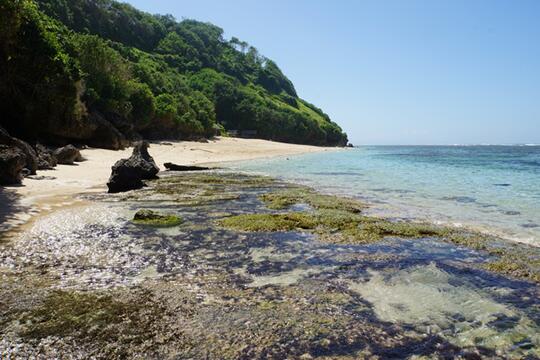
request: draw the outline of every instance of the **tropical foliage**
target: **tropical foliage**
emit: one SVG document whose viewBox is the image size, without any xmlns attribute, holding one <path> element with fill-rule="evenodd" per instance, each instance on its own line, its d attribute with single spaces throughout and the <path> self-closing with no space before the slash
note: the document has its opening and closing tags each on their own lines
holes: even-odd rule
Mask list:
<svg viewBox="0 0 540 360">
<path fill-rule="evenodd" d="M 225 129 L 256 130 L 258 137 L 289 142 L 329 145 L 344 145 L 348 139 L 341 129 L 320 109 L 299 98 L 293 85 L 274 62 L 259 54 L 255 48 L 237 38 L 225 39 L 221 28 L 211 24 L 190 20 L 177 21 L 170 15 L 151 15 L 137 10 L 129 5 L 109 0 L 0 0 L 0 99 L 0 109 L 5 116 L 0 122 L 12 131 L 38 137 L 48 131 L 59 133 L 57 122 L 73 125 L 84 122 L 85 117 L 95 112 L 107 119 L 121 119 L 130 123 L 134 130 L 146 137 L 161 138 L 167 137 L 184 138 L 209 137 Z"/>
</svg>

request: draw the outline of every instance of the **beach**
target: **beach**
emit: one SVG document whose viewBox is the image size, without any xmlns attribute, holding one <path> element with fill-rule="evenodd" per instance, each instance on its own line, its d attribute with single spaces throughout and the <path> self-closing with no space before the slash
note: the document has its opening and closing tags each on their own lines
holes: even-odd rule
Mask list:
<svg viewBox="0 0 540 360">
<path fill-rule="evenodd" d="M 523 2 L 516 6 L 479 2 L 343 2 L 277 3 L 249 2 L 154 2 L 139 0 L 0 0 L 0 261 L 0 360 L 31 359 L 202 359 L 209 360 L 540 359 L 540 161 L 538 44 L 527 40 L 539 37 L 540 2 Z"/>
<path fill-rule="evenodd" d="M 322 182 L 313 187 L 303 186 L 300 178 L 290 178 L 294 171 L 305 178 L 326 177 L 335 184 L 358 184 L 363 172 L 352 167 L 360 163 L 347 157 L 363 155 L 362 149 L 339 151 L 256 140 L 222 139 L 207 143 L 184 142 L 152 144 L 148 150 L 163 171 L 162 163 L 222 165 L 220 169 L 180 172 L 162 171 L 158 179 L 146 181 L 146 187 L 121 193 L 106 193 L 111 163 L 130 154 L 130 148 L 120 152 L 87 148 L 81 152 L 87 161 L 40 174 L 57 179 L 29 180 L 24 187 L 6 188 L 14 199 L 3 204 L 14 216 L 10 223 L 23 223 L 0 240 L 0 357 L 31 358 L 38 354 L 44 358 L 195 358 L 222 359 L 343 358 L 444 358 L 537 358 L 540 354 L 538 294 L 540 248 L 458 228 L 370 215 L 370 207 L 377 206 L 347 194 L 336 195 Z"/>
<path fill-rule="evenodd" d="M 111 173 L 111 166 L 120 159 L 131 156 L 132 147 L 117 151 L 104 149 L 88 148 L 80 151 L 85 160 L 74 165 L 59 165 L 53 170 L 45 170 L 39 171 L 37 176 L 24 179 L 22 186 L 2 188 L 0 192 L 0 219 L 4 220 L 0 223 L 0 233 L 25 223 L 41 212 L 47 212 L 60 207 L 70 206 L 83 200 L 75 198 L 76 194 L 105 191 L 107 181 Z M 220 137 L 206 142 L 185 141 L 167 142 L 157 142 L 150 145 L 149 152 L 161 170 L 165 170 L 163 163 L 170 162 L 183 165 L 210 164 L 217 166 L 224 162 L 256 159 L 319 152 L 332 151 L 336 148 L 330 148 L 283 143 L 257 139 L 250 139 Z"/>
</svg>

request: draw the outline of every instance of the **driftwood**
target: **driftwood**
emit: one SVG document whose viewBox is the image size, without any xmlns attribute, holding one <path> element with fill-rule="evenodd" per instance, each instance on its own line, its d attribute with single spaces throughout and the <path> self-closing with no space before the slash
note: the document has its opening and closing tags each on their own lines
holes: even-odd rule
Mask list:
<svg viewBox="0 0 540 360">
<path fill-rule="evenodd" d="M 193 166 L 179 165 L 169 162 L 165 163 L 164 164 L 165 168 L 170 171 L 196 171 L 207 170 L 211 169 L 209 167 L 197 166 Z"/>
</svg>

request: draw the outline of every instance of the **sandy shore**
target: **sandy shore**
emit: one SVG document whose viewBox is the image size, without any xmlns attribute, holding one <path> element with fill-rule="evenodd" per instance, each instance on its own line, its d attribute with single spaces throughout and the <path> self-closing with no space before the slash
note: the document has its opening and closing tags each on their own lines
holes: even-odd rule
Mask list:
<svg viewBox="0 0 540 360">
<path fill-rule="evenodd" d="M 0 233 L 27 222 L 39 213 L 50 211 L 59 207 L 71 206 L 82 201 L 73 195 L 89 192 L 106 190 L 106 184 L 111 172 L 111 166 L 119 159 L 129 157 L 131 153 L 131 148 L 120 151 L 90 148 L 81 151 L 85 161 L 72 166 L 66 165 L 58 165 L 55 170 L 38 171 L 38 176 L 44 176 L 46 179 L 25 179 L 22 186 L 0 188 Z M 165 142 L 158 144 L 151 144 L 149 151 L 160 168 L 164 170 L 163 163 L 170 162 L 187 165 L 192 164 L 208 164 L 280 156 L 326 151 L 331 151 L 331 148 L 281 143 L 256 139 L 218 138 L 207 143 L 193 142 Z"/>
</svg>

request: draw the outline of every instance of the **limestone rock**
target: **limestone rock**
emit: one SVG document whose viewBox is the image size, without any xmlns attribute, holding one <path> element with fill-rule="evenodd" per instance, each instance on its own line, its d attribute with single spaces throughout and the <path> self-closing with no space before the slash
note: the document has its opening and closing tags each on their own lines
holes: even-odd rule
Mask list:
<svg viewBox="0 0 540 360">
<path fill-rule="evenodd" d="M 38 170 L 42 170 L 53 169 L 57 164 L 57 160 L 52 151 L 43 145 L 38 143 L 35 148 L 37 155 L 37 159 L 38 165 L 37 163 Z"/>
<path fill-rule="evenodd" d="M 98 112 L 94 112 L 89 115 L 89 119 L 96 127 L 92 137 L 86 141 L 90 146 L 115 150 L 124 149 L 129 143 L 126 138 L 111 122 L 107 120 Z"/>
<path fill-rule="evenodd" d="M 1 144 L 0 147 L 0 185 L 18 184 L 21 183 L 22 177 L 22 171 L 24 167 L 26 162 L 25 155 L 22 150 L 14 146 L 10 146 Z"/>
<path fill-rule="evenodd" d="M 75 146 L 71 145 L 66 145 L 66 146 L 59 148 L 54 151 L 54 155 L 57 160 L 58 164 L 62 164 L 73 165 L 77 161 L 82 161 L 83 159 L 79 151 Z"/>
<path fill-rule="evenodd" d="M 131 157 L 127 159 L 122 159 L 118 161 L 113 165 L 111 175 L 108 183 L 109 193 L 113 193 L 131 190 L 140 188 L 144 185 L 142 180 L 156 178 L 159 170 L 152 157 L 149 155 L 148 150 L 149 145 L 147 141 L 142 141 L 135 144 Z"/>
<path fill-rule="evenodd" d="M 35 175 L 38 168 L 38 162 L 37 155 L 34 149 L 27 143 L 19 139 L 9 135 L 7 131 L 0 127 L 0 144 L 6 145 L 10 147 L 15 147 L 19 149 L 23 154 L 25 163 L 23 167 L 28 169 L 30 174 Z"/>
</svg>

